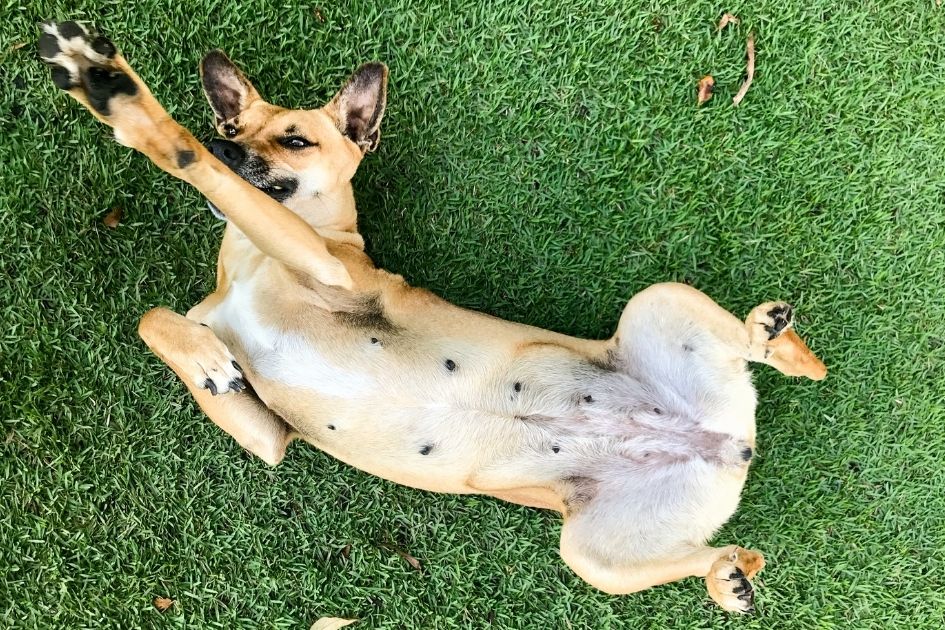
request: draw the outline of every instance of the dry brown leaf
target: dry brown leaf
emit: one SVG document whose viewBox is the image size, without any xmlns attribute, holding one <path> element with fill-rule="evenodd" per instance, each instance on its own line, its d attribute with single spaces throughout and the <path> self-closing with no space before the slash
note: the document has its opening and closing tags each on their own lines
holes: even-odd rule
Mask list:
<svg viewBox="0 0 945 630">
<path fill-rule="evenodd" d="M 341 554 L 343 558 L 347 560 L 349 558 L 352 547 L 349 543 L 342 549 Z"/>
<path fill-rule="evenodd" d="M 117 228 L 121 220 L 123 212 L 121 208 L 117 207 L 113 207 L 107 215 L 103 219 L 103 224 L 112 229 Z"/>
<path fill-rule="evenodd" d="M 416 558 L 409 554 L 405 552 L 397 550 L 393 550 L 404 559 L 415 569 L 422 572 L 422 566 L 420 562 Z"/>
<path fill-rule="evenodd" d="M 334 630 L 354 623 L 358 621 L 357 619 L 347 619 L 330 617 L 332 618 L 321 618 L 314 623 L 309 630 Z"/>
<path fill-rule="evenodd" d="M 394 552 L 405 560 L 415 569 L 422 572 L 422 566 L 420 562 L 414 557 L 406 552 L 400 550 L 381 543 L 381 547 L 390 551 Z"/>
<path fill-rule="evenodd" d="M 175 603 L 173 599 L 162 597 L 157 597 L 153 600 L 153 604 L 158 611 L 162 612 L 162 613 L 166 611 Z"/>
<path fill-rule="evenodd" d="M 755 70 L 755 53 L 753 33 L 748 36 L 746 48 L 747 52 L 747 75 L 745 80 L 736 94 L 733 98 L 733 106 L 738 106 L 745 96 L 752 82 Z"/>
<path fill-rule="evenodd" d="M 715 83 L 714 78 L 710 75 L 705 75 L 698 83 L 697 102 L 700 106 L 712 98 Z"/>
<path fill-rule="evenodd" d="M 19 42 L 15 43 L 9 47 L 8 51 L 11 52 L 18 50 L 24 47 L 29 43 L 25 41 L 21 41 L 23 42 Z"/>
<path fill-rule="evenodd" d="M 730 24 L 738 25 L 740 21 L 738 17 L 730 13 L 724 13 L 719 22 L 717 28 L 717 33 L 723 29 Z"/>
</svg>

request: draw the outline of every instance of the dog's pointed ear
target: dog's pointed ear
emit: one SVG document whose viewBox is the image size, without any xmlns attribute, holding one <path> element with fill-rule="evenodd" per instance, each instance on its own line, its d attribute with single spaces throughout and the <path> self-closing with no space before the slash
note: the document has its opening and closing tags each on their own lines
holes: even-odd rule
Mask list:
<svg viewBox="0 0 945 630">
<path fill-rule="evenodd" d="M 362 152 L 374 151 L 378 146 L 380 138 L 380 125 L 385 111 L 388 75 L 388 69 L 383 63 L 371 62 L 363 65 L 354 73 L 326 107 L 327 112 L 333 117 L 339 130 L 361 148 Z"/>
<path fill-rule="evenodd" d="M 230 59 L 221 50 L 213 50 L 204 57 L 200 64 L 200 75 L 205 94 L 215 114 L 217 124 L 233 118 L 248 107 L 253 101 L 260 99 L 260 95 L 246 77 Z"/>
</svg>

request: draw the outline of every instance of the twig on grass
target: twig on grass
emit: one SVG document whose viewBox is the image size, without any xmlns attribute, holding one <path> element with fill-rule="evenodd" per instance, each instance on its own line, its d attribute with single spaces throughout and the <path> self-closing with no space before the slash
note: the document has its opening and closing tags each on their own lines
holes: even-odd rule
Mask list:
<svg viewBox="0 0 945 630">
<path fill-rule="evenodd" d="M 745 96 L 753 80 L 755 68 L 755 58 L 754 39 L 753 33 L 748 35 L 747 46 L 747 77 L 736 94 L 733 98 L 733 106 L 738 106 Z"/>
</svg>

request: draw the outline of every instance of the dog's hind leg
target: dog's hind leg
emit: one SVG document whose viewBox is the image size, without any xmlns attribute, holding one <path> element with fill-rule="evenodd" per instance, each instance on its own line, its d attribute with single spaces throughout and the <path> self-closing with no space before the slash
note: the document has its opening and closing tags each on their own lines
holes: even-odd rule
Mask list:
<svg viewBox="0 0 945 630">
<path fill-rule="evenodd" d="M 682 549 L 668 557 L 636 563 L 623 564 L 613 558 L 596 558 L 586 552 L 567 527 L 562 532 L 560 553 L 563 559 L 580 577 L 596 588 L 611 594 L 629 594 L 689 577 L 701 577 L 705 579 L 707 591 L 710 597 L 726 611 L 749 613 L 754 611 L 754 591 L 750 580 L 763 568 L 765 561 L 761 553 L 732 545 L 718 548 L 705 546 Z"/>
<path fill-rule="evenodd" d="M 241 369 L 223 342 L 207 327 L 164 308 L 155 308 L 144 315 L 139 324 L 139 334 L 152 351 L 177 373 L 208 417 L 245 448 L 272 466 L 282 461 L 287 445 L 295 435 L 286 423 L 264 405 L 245 383 Z"/>
<path fill-rule="evenodd" d="M 690 362 L 687 358 L 700 361 L 718 370 L 730 368 L 740 372 L 745 361 L 753 361 L 767 364 L 790 376 L 804 376 L 816 380 L 824 378 L 827 369 L 791 328 L 793 311 L 789 305 L 779 302 L 766 303 L 754 308 L 744 324 L 701 292 L 684 284 L 666 283 L 651 286 L 633 297 L 622 314 L 616 336 L 618 350 L 633 363 L 645 365 L 649 369 L 665 368 L 676 370 Z"/>
<path fill-rule="evenodd" d="M 264 253 L 328 285 L 352 289 L 352 280 L 343 263 L 329 253 L 325 240 L 303 220 L 275 200 L 242 179 L 218 160 L 182 126 L 172 119 L 108 39 L 101 36 L 93 37 L 74 21 L 45 25 L 39 43 L 40 56 L 52 66 L 52 81 L 84 106 L 99 120 L 112 127 L 119 142 L 143 153 L 162 170 L 191 184 L 216 206 L 224 210 L 228 218 Z"/>
</svg>

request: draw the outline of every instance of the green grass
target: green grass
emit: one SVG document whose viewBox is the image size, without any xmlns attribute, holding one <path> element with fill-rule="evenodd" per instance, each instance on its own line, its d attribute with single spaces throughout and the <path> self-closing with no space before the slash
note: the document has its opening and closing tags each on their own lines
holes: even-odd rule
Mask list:
<svg viewBox="0 0 945 630">
<path fill-rule="evenodd" d="M 941 628 L 945 612 L 945 11 L 930 0 L 675 2 L 586 0 L 281 3 L 148 0 L 59 3 L 0 0 L 0 468 L 0 626 L 25 628 L 178 627 L 305 628 L 320 615 L 360 617 L 364 628 L 666 628 Z M 211 290 L 220 229 L 197 194 L 110 140 L 108 131 L 52 86 L 33 49 L 37 21 L 50 17 L 91 21 L 113 37 L 169 111 L 204 140 L 211 137 L 210 115 L 198 86 L 196 62 L 212 46 L 228 49 L 274 103 L 310 107 L 324 102 L 358 63 L 379 57 L 392 68 L 389 104 L 380 151 L 365 161 L 356 179 L 362 230 L 375 261 L 461 305 L 575 335 L 608 336 L 629 296 L 655 281 L 687 280 L 740 316 L 761 300 L 786 299 L 798 307 L 800 331 L 833 370 L 823 383 L 791 380 L 759 367 L 759 450 L 738 513 L 716 538 L 766 551 L 755 618 L 730 617 L 710 603 L 698 579 L 620 598 L 600 594 L 573 575 L 557 557 L 557 517 L 485 498 L 432 495 L 377 480 L 299 444 L 275 470 L 249 457 L 202 416 L 174 376 L 136 339 L 136 319 L 155 304 L 185 310 Z M 758 75 L 741 108 L 729 105 L 743 74 L 745 37 L 756 32 Z M 707 106 L 695 108 L 695 82 L 714 73 L 719 90 Z M 742 24 L 717 35 L 714 26 L 724 9 L 741 15 Z M 106 229 L 100 219 L 115 205 L 126 213 L 118 230 Z M 424 564 L 420 573 L 385 546 L 408 551 Z M 178 602 L 163 616 L 150 603 L 159 595 Z"/>
</svg>

